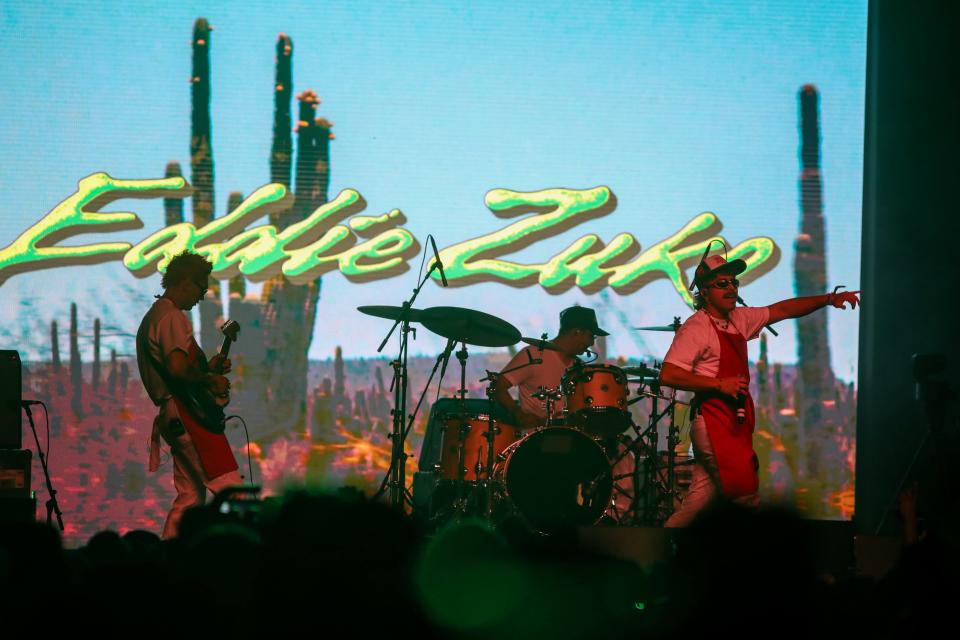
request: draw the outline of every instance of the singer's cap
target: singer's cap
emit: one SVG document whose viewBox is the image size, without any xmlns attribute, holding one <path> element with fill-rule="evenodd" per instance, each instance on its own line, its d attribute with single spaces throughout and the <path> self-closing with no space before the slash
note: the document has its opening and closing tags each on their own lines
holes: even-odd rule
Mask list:
<svg viewBox="0 0 960 640">
<path fill-rule="evenodd" d="M 698 266 L 695 271 L 694 284 L 699 287 L 707 280 L 714 275 L 723 273 L 724 274 L 738 275 L 746 269 L 746 263 L 741 259 L 736 259 L 728 262 L 725 258 L 719 255 L 713 255 L 705 258 Z"/>
</svg>

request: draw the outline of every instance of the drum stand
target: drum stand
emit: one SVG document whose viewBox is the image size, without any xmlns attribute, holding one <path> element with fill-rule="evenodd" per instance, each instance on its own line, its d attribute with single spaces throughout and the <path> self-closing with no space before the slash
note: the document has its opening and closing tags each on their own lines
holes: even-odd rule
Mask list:
<svg viewBox="0 0 960 640">
<path fill-rule="evenodd" d="M 456 393 L 459 401 L 459 412 L 453 415 L 459 417 L 457 476 L 455 482 L 457 493 L 448 517 L 464 516 L 470 513 L 471 500 L 479 497 L 478 491 L 470 491 L 471 486 L 466 480 L 466 454 L 465 445 L 470 428 L 469 415 L 466 406 L 466 366 L 469 355 L 466 341 L 461 341 L 461 348 L 455 353 L 460 366 L 460 386 Z M 487 454 L 485 463 L 481 466 L 479 456 L 474 472 L 477 479 L 476 486 L 483 489 L 483 515 L 488 520 L 492 520 L 493 506 L 493 489 L 494 443 L 497 429 L 492 411 L 488 411 L 488 425 L 484 438 L 487 442 Z M 451 339 L 447 351 L 438 358 L 438 364 L 447 357 L 458 340 Z M 496 374 L 488 372 L 491 383 L 486 393 L 492 398 Z"/>
<path fill-rule="evenodd" d="M 628 511 L 622 514 L 613 505 L 614 513 L 620 524 L 659 526 L 670 515 L 676 494 L 675 488 L 676 446 L 679 442 L 679 429 L 675 420 L 676 397 L 665 398 L 657 393 L 659 389 L 654 386 L 651 393 L 641 387 L 638 397 L 630 401 L 631 404 L 645 397 L 651 398 L 652 402 L 647 427 L 643 430 L 631 422 L 635 435 L 623 452 L 616 452 L 611 457 L 611 469 L 632 453 L 637 461 L 635 468 L 628 474 L 613 475 L 614 491 L 631 497 L 631 505 Z M 665 464 L 660 462 L 658 453 L 659 424 L 665 417 L 669 418 L 666 458 Z M 620 480 L 633 476 L 634 492 L 632 496 L 616 483 Z M 660 412 L 659 404 L 662 400 L 667 401 L 666 407 Z M 642 472 L 639 463 L 640 459 L 644 459 Z M 666 478 L 659 473 L 666 469 Z"/>
</svg>

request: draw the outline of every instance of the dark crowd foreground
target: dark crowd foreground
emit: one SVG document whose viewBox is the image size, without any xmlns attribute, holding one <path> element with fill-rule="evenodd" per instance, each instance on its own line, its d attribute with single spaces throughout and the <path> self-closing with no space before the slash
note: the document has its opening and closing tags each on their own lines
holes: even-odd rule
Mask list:
<svg viewBox="0 0 960 640">
<path fill-rule="evenodd" d="M 676 533 L 673 556 L 651 568 L 578 549 L 575 531 L 542 539 L 508 527 L 496 533 L 479 522 L 461 522 L 427 536 L 410 520 L 349 490 L 331 494 L 292 492 L 280 500 L 246 504 L 245 508 L 198 508 L 185 515 L 180 538 L 165 542 L 147 531 L 100 532 L 79 550 L 63 550 L 57 531 L 39 524 L 4 524 L 0 532 L 0 581 L 5 591 L 0 608 L 7 629 L 17 620 L 48 632 L 75 631 L 168 635 L 214 633 L 250 638 L 298 630 L 366 637 L 396 634 L 416 638 L 599 638 L 672 638 L 704 634 L 792 637 L 908 637 L 946 624 L 958 573 L 956 538 L 935 532 L 914 532 L 910 525 L 898 565 L 879 581 L 855 577 L 853 573 L 825 574 L 815 567 L 807 525 L 790 512 L 776 509 L 747 510 L 724 504 L 704 512 L 691 528 Z"/>
</svg>

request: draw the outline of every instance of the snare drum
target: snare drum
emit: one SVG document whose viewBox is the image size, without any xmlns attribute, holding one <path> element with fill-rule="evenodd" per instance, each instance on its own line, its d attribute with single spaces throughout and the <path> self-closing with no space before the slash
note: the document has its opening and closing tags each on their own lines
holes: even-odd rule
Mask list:
<svg viewBox="0 0 960 640">
<path fill-rule="evenodd" d="M 488 442 L 487 435 L 490 416 L 485 414 L 472 414 L 465 417 L 458 413 L 449 413 L 442 417 L 442 448 L 439 468 L 441 480 L 460 480 L 460 469 L 463 468 L 463 479 L 469 482 L 476 482 L 486 479 L 486 467 L 488 460 Z M 493 424 L 494 431 L 493 450 L 494 459 L 511 444 L 519 440 L 520 434 L 516 427 L 494 419 Z"/>
<path fill-rule="evenodd" d="M 630 425 L 631 417 L 627 407 L 628 388 L 626 374 L 616 366 L 601 364 L 589 364 L 587 365 L 576 365 L 568 369 L 563 378 L 562 386 L 565 395 L 568 424 L 581 428 L 588 433 L 599 437 L 610 438 L 621 434 Z"/>
<path fill-rule="evenodd" d="M 576 429 L 565 427 L 537 429 L 510 446 L 500 457 L 493 476 L 501 485 L 509 505 L 534 529 L 546 534 L 564 527 L 596 524 L 609 506 L 613 489 L 610 463 L 601 446 L 591 437 Z"/>
</svg>

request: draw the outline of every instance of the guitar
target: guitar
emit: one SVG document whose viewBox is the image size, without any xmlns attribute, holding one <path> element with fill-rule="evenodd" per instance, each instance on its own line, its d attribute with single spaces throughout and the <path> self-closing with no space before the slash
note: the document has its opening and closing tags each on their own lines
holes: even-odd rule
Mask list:
<svg viewBox="0 0 960 640">
<path fill-rule="evenodd" d="M 229 391 L 220 395 L 215 395 L 208 388 L 201 386 L 172 380 L 173 384 L 171 391 L 186 407 L 201 426 L 208 431 L 215 434 L 221 434 L 225 429 L 225 415 L 224 408 L 229 402 Z M 241 327 L 236 321 L 228 320 L 221 328 L 224 337 L 218 353 L 221 357 L 221 361 L 228 357 L 231 345 L 236 341 Z M 201 351 L 201 356 L 198 360 L 199 367 L 205 372 L 210 372 L 207 360 Z M 211 373 L 223 373 L 219 367 Z"/>
</svg>

